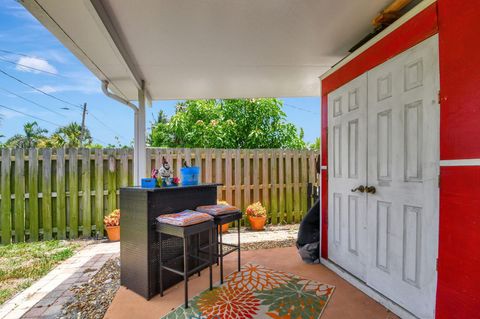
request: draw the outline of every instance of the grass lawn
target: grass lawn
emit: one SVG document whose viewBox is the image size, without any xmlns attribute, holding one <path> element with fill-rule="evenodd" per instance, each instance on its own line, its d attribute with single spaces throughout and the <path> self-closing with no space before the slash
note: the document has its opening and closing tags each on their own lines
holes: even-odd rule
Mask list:
<svg viewBox="0 0 480 319">
<path fill-rule="evenodd" d="M 57 264 L 73 255 L 76 249 L 80 247 L 79 243 L 65 241 L 51 240 L 51 241 L 27 243 L 19 243 L 0 246 L 0 305 L 17 293 L 26 288 L 50 271 Z"/>
</svg>

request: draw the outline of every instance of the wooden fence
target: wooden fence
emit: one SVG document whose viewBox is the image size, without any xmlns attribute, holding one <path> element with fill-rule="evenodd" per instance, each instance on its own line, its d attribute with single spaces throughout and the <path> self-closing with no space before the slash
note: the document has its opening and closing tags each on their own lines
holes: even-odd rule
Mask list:
<svg viewBox="0 0 480 319">
<path fill-rule="evenodd" d="M 0 229 L 1 243 L 43 240 L 98 236 L 103 236 L 103 217 L 118 206 L 119 187 L 133 185 L 132 161 L 133 151 L 129 149 L 1 149 L 0 174 Z M 218 200 L 224 200 L 244 210 L 250 203 L 261 201 L 267 208 L 270 222 L 274 224 L 299 222 L 309 206 L 307 195 L 307 184 L 319 185 L 315 171 L 315 151 L 306 151 L 270 149 L 251 150 L 191 149 L 170 149 L 152 148 L 147 150 L 147 177 L 152 167 L 160 167 L 162 157 L 166 158 L 171 165 L 176 176 L 180 176 L 181 163 L 184 159 L 188 164 L 202 167 L 200 181 L 224 184 L 218 190 Z"/>
</svg>

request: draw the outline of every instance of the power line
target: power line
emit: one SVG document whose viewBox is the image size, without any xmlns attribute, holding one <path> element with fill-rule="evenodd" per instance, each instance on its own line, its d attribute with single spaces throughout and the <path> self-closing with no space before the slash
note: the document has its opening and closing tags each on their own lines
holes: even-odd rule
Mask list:
<svg viewBox="0 0 480 319">
<path fill-rule="evenodd" d="M 315 112 L 310 110 L 304 109 L 300 107 L 290 104 L 286 103 L 282 103 L 285 105 L 301 111 L 308 112 L 313 114 L 320 115 L 320 113 L 319 112 Z"/>
<path fill-rule="evenodd" d="M 78 105 L 57 97 L 33 86 L 14 76 L 1 69 L 0 68 L 0 72 L 7 76 L 28 87 L 45 95 L 61 102 L 83 110 L 83 106 Z M 92 113 L 89 113 L 91 116 L 107 129 L 118 136 L 123 137 L 123 136 L 111 128 L 102 121 Z M 5 52 L 13 54 L 19 54 L 17 55 L 28 56 L 20 53 L 15 53 L 11 51 L 0 49 L 1 52 Z M 21 97 L 17 95 L 12 92 L 9 92 L 12 94 L 30 102 L 40 106 L 38 103 L 29 100 Z M 44 106 L 41 107 L 45 108 Z M 59 114 L 62 116 L 64 115 Z M 11 62 L 13 61 L 8 61 Z"/>
<path fill-rule="evenodd" d="M 118 132 L 111 128 L 105 123 L 97 117 L 91 112 L 87 114 L 89 114 L 98 122 L 102 125 L 108 130 L 113 133 L 117 135 L 116 136 L 125 138 L 125 137 L 118 133 Z"/>
<path fill-rule="evenodd" d="M 0 91 L 1 90 L 7 93 L 15 96 L 19 98 L 35 105 L 53 113 L 63 117 L 65 115 L 49 108 L 34 101 L 24 97 L 6 89 L 0 87 Z"/>
<path fill-rule="evenodd" d="M 34 119 L 48 123 L 57 127 L 61 127 L 61 125 L 50 121 L 48 120 L 43 119 L 33 115 L 19 111 L 13 108 L 0 104 L 0 107 L 4 108 L 17 113 L 21 114 L 25 116 L 30 117 Z"/>
<path fill-rule="evenodd" d="M 32 57 L 26 54 L 16 52 L 3 49 L 0 49 L 0 52 L 3 52 L 9 54 L 17 55 L 27 57 Z"/>
<path fill-rule="evenodd" d="M 27 83 L 8 73 L 1 69 L 0 68 L 0 73 L 4 74 L 5 75 L 30 88 L 43 94 L 61 102 L 65 104 L 71 105 L 71 106 L 82 109 L 82 106 L 78 105 L 75 104 L 62 99 L 50 94 Z"/>
<path fill-rule="evenodd" d="M 10 107 L 0 104 L 0 108 L 2 108 L 7 109 L 16 113 L 21 114 L 28 117 L 32 118 L 36 120 L 42 121 L 50 124 L 59 128 L 63 126 L 61 125 L 41 118 L 15 109 L 11 107 Z M 106 145 L 110 144 L 98 138 L 92 137 L 93 140 L 97 141 Z"/>
</svg>

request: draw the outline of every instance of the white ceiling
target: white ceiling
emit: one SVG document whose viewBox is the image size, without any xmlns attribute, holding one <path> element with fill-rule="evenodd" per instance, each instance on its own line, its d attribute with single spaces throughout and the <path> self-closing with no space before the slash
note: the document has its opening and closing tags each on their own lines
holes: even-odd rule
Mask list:
<svg viewBox="0 0 480 319">
<path fill-rule="evenodd" d="M 110 80 L 116 92 L 131 100 L 137 99 L 137 87 L 134 80 L 135 75 L 145 81 L 148 92 L 154 100 L 167 99 L 254 97 L 290 97 L 319 95 L 319 84 L 318 77 L 347 55 L 349 49 L 372 30 L 370 20 L 392 0 L 140 0 L 100 0 L 119 38 L 113 38 L 90 0 L 22 0 L 23 4 L 53 33 L 101 80 Z M 118 43 L 122 43 L 123 49 L 118 49 Z"/>
</svg>

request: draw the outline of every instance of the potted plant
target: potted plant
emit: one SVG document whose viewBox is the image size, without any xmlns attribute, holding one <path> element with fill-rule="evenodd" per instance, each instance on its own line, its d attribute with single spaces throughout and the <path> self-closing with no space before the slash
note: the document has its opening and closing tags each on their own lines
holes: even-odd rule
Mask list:
<svg viewBox="0 0 480 319">
<path fill-rule="evenodd" d="M 116 209 L 104 218 L 104 225 L 107 232 L 107 235 L 110 241 L 116 241 L 120 240 L 120 210 Z"/>
<path fill-rule="evenodd" d="M 264 230 L 265 222 L 266 224 L 267 214 L 266 210 L 259 201 L 255 203 L 250 205 L 246 208 L 246 213 L 251 226 L 252 231 L 253 230 Z"/>
</svg>

